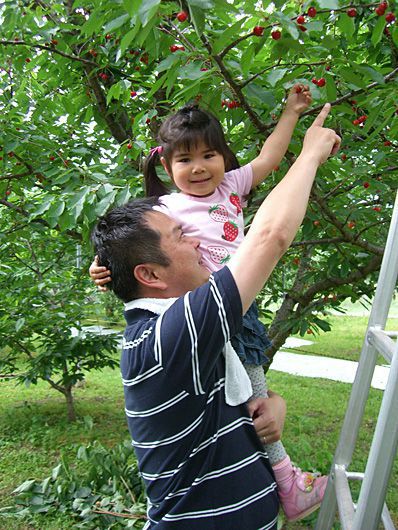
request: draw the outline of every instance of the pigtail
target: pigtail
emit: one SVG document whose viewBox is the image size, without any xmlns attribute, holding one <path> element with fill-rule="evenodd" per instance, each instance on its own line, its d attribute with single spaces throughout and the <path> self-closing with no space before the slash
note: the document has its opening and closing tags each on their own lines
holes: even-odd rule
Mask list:
<svg viewBox="0 0 398 530">
<path fill-rule="evenodd" d="M 143 169 L 145 189 L 145 197 L 159 197 L 170 193 L 169 189 L 166 185 L 159 177 L 157 174 L 156 167 L 157 162 L 159 162 L 159 150 L 153 150 L 145 160 Z"/>
</svg>

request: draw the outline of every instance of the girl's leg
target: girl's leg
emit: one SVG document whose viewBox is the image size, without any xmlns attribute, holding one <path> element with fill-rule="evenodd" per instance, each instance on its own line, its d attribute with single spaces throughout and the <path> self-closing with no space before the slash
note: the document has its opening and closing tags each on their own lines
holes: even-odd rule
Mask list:
<svg viewBox="0 0 398 530">
<path fill-rule="evenodd" d="M 252 385 L 253 393 L 253 398 L 264 397 L 268 397 L 268 390 L 263 367 L 251 364 L 244 364 L 245 368 L 249 376 Z M 271 465 L 273 466 L 281 462 L 286 458 L 287 454 L 281 441 L 268 444 L 263 444 L 268 455 Z"/>
<path fill-rule="evenodd" d="M 320 505 L 326 488 L 328 476 L 320 476 L 307 472 L 303 472 L 292 464 L 281 441 L 273 443 L 264 445 L 274 472 L 276 482 L 278 486 L 279 496 L 281 504 L 286 516 L 289 521 L 296 521 L 305 517 L 317 509 Z M 253 398 L 262 397 L 268 397 L 266 381 L 264 371 L 262 366 L 250 364 L 243 364 L 251 381 L 253 392 Z"/>
</svg>

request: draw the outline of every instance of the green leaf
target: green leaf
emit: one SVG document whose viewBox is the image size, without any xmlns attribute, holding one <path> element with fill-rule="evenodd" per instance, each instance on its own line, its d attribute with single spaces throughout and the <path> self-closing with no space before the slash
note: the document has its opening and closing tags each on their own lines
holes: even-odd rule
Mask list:
<svg viewBox="0 0 398 530">
<path fill-rule="evenodd" d="M 222 33 L 214 42 L 212 46 L 213 50 L 213 53 L 217 54 L 218 53 L 229 44 L 230 44 L 231 40 L 235 40 L 241 31 L 242 27 L 243 20 L 239 20 L 233 24 L 225 29 Z"/>
<path fill-rule="evenodd" d="M 124 53 L 134 39 L 136 32 L 136 28 L 134 27 L 128 31 L 123 37 L 120 44 L 120 49 L 121 53 Z"/>
<path fill-rule="evenodd" d="M 20 318 L 16 321 L 15 326 L 15 331 L 17 332 L 24 326 L 25 322 L 25 318 Z"/>
<path fill-rule="evenodd" d="M 371 38 L 371 43 L 372 41 L 373 46 L 376 46 L 380 41 L 383 35 L 383 31 L 386 24 L 385 18 L 384 16 L 380 16 L 377 21 L 373 30 Z"/>
<path fill-rule="evenodd" d="M 347 39 L 351 40 L 351 39 L 355 32 L 355 24 L 354 19 L 353 17 L 349 17 L 346 13 L 340 15 L 337 21 L 337 24 L 341 32 Z"/>
<path fill-rule="evenodd" d="M 189 5 L 190 17 L 193 24 L 196 32 L 199 38 L 200 38 L 203 33 L 205 25 L 205 18 L 204 11 L 200 8 L 194 5 Z"/>
<path fill-rule="evenodd" d="M 114 200 L 116 195 L 116 190 L 113 190 L 113 191 L 107 194 L 97 205 L 95 209 L 95 213 L 99 216 L 100 216 L 104 215 Z"/>
<path fill-rule="evenodd" d="M 188 5 L 191 6 L 195 6 L 200 8 L 204 10 L 205 9 L 210 9 L 214 6 L 214 2 L 211 0 L 187 0 Z"/>
<path fill-rule="evenodd" d="M 142 24 L 143 27 L 147 26 L 146 25 L 150 20 L 156 13 L 161 0 L 144 0 L 139 9 L 139 14 Z"/>
<path fill-rule="evenodd" d="M 357 88 L 365 88 L 367 83 L 363 80 L 364 79 L 353 72 L 352 68 L 345 67 L 341 67 L 340 70 L 341 77 L 348 83 L 352 85 Z"/>
<path fill-rule="evenodd" d="M 322 9 L 326 9 L 331 10 L 340 8 L 338 0 L 318 0 L 317 2 L 320 8 Z"/>
<path fill-rule="evenodd" d="M 138 14 L 139 8 L 143 0 L 123 0 L 123 3 L 124 7 L 130 16 L 132 18 Z"/>
<path fill-rule="evenodd" d="M 287 71 L 287 69 L 283 68 L 276 68 L 270 72 L 267 76 L 267 80 L 269 84 L 273 87 L 277 84 L 277 82 L 281 80 L 284 76 Z"/>
<path fill-rule="evenodd" d="M 366 65 L 357 65 L 357 70 L 366 74 L 374 81 L 375 81 L 381 84 L 385 84 L 384 76 L 374 68 L 370 66 Z"/>
<path fill-rule="evenodd" d="M 102 30 L 106 33 L 108 33 L 120 27 L 124 24 L 130 19 L 129 15 L 125 13 L 125 14 L 121 15 L 115 19 L 111 20 L 109 23 L 104 26 L 104 30 Z"/>
</svg>

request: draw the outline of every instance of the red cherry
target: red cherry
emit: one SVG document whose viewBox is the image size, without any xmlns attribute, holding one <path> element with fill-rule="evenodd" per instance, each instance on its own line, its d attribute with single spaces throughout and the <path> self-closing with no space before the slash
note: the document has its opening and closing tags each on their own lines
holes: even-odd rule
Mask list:
<svg viewBox="0 0 398 530">
<path fill-rule="evenodd" d="M 52 161 L 55 160 L 55 156 L 51 155 L 50 157 L 49 155 L 49 159 Z"/>
<path fill-rule="evenodd" d="M 326 83 L 326 82 L 325 78 L 320 78 L 319 80 L 318 78 L 317 85 L 319 87 L 324 87 Z"/>
<path fill-rule="evenodd" d="M 301 16 L 298 16 L 296 20 L 297 22 L 297 24 L 301 25 L 305 23 L 305 17 L 303 15 L 299 15 Z"/>
<path fill-rule="evenodd" d="M 380 212 L 381 211 L 381 207 L 377 206 L 373 207 L 373 210 L 377 212 Z"/>
<path fill-rule="evenodd" d="M 316 16 L 317 12 L 316 8 L 311 6 L 308 10 L 307 13 L 309 17 L 314 18 Z"/>
<path fill-rule="evenodd" d="M 127 149 L 131 149 L 133 147 L 131 143 L 127 144 Z"/>
<path fill-rule="evenodd" d="M 313 77 L 311 81 L 312 81 L 313 84 L 317 85 L 318 83 L 318 81 L 316 77 Z"/>
<path fill-rule="evenodd" d="M 9 190 L 8 191 L 7 189 L 6 194 L 8 197 L 11 193 L 11 191 Z"/>
<path fill-rule="evenodd" d="M 383 31 L 384 34 L 388 36 L 390 36 L 390 33 L 389 28 L 385 27 Z"/>
<path fill-rule="evenodd" d="M 368 182 L 364 182 L 363 185 L 364 188 L 366 189 L 370 187 L 370 183 Z"/>
<path fill-rule="evenodd" d="M 186 11 L 180 11 L 176 16 L 177 20 L 180 22 L 184 22 L 188 17 L 188 13 L 184 12 Z"/>
<path fill-rule="evenodd" d="M 185 51 L 185 47 L 183 46 L 178 46 L 178 50 Z"/>
<path fill-rule="evenodd" d="M 293 262 L 295 265 L 299 265 L 300 263 L 300 259 L 297 257 L 296 256 L 293 260 Z"/>
<path fill-rule="evenodd" d="M 89 51 L 89 55 L 90 54 L 94 57 L 96 57 L 98 54 L 96 50 L 94 49 L 90 49 Z"/>
<path fill-rule="evenodd" d="M 146 120 L 146 124 L 150 124 L 151 121 L 150 118 L 147 118 Z"/>
<path fill-rule="evenodd" d="M 256 36 L 260 37 L 262 36 L 264 31 L 264 27 L 260 26 L 255 26 L 253 29 L 253 34 Z"/>
<path fill-rule="evenodd" d="M 281 31 L 279 30 L 275 30 L 271 32 L 271 35 L 272 39 L 277 40 L 279 40 L 281 37 Z"/>
<path fill-rule="evenodd" d="M 380 5 L 376 7 L 375 12 L 378 16 L 381 16 L 385 14 L 386 7 L 385 9 L 380 3 Z"/>
<path fill-rule="evenodd" d="M 346 161 L 347 159 L 347 155 L 344 153 L 341 154 L 341 159 L 342 161 Z"/>
<path fill-rule="evenodd" d="M 105 39 L 108 40 L 109 40 L 113 37 L 112 36 L 111 34 L 107 34 L 106 36 L 105 34 Z"/>
<path fill-rule="evenodd" d="M 177 45 L 171 45 L 170 48 L 169 48 L 172 53 L 176 52 L 179 48 Z"/>
<path fill-rule="evenodd" d="M 357 13 L 356 9 L 354 8 L 349 8 L 346 12 L 349 17 L 356 17 Z"/>
<path fill-rule="evenodd" d="M 353 221 L 349 221 L 347 224 L 348 228 L 351 229 L 355 228 L 355 222 Z"/>
<path fill-rule="evenodd" d="M 318 220 L 314 220 L 313 223 L 314 226 L 319 226 L 320 225 L 320 221 Z"/>
<path fill-rule="evenodd" d="M 387 139 L 384 143 L 384 146 L 391 146 L 392 144 L 392 142 L 388 140 Z"/>
<path fill-rule="evenodd" d="M 306 27 L 302 25 L 298 25 L 297 27 L 303 32 L 306 32 L 307 30 L 307 28 Z"/>
<path fill-rule="evenodd" d="M 331 66 L 330 65 L 326 65 L 325 68 L 326 71 L 330 71 L 331 70 Z"/>
<path fill-rule="evenodd" d="M 358 118 L 359 123 L 363 123 L 367 120 L 367 116 L 365 115 L 363 115 Z"/>
<path fill-rule="evenodd" d="M 58 45 L 58 40 L 56 39 L 52 39 L 51 42 L 51 44 L 55 46 Z"/>
<path fill-rule="evenodd" d="M 307 334 L 313 334 L 313 331 L 310 329 L 308 329 L 307 332 Z"/>
<path fill-rule="evenodd" d="M 137 92 L 133 90 L 133 91 L 130 92 L 131 97 L 135 97 L 137 94 Z"/>
<path fill-rule="evenodd" d="M 25 62 L 30 63 L 31 61 L 31 60 L 28 56 L 25 60 Z"/>
<path fill-rule="evenodd" d="M 385 15 L 385 19 L 387 22 L 388 23 L 392 23 L 394 22 L 396 18 L 394 14 L 391 12 L 390 12 Z"/>
</svg>

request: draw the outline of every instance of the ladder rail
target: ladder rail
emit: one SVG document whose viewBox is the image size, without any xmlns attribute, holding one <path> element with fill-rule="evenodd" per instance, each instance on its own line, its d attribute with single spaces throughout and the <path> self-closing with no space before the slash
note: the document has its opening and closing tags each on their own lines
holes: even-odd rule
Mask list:
<svg viewBox="0 0 398 530">
<path fill-rule="evenodd" d="M 384 329 L 386 323 L 398 276 L 398 193 L 397 193 L 391 222 L 389 230 L 377 285 L 366 332 L 360 356 L 357 370 L 334 458 L 331 468 L 330 476 L 317 521 L 315 530 L 329 530 L 333 524 L 337 508 L 338 478 L 336 481 L 336 471 L 341 467 L 347 468 L 351 462 L 366 404 L 377 359 L 377 352 L 375 347 L 368 339 L 368 332 L 370 337 L 375 328 Z M 374 527 L 366 526 L 367 530 L 370 530 Z"/>
<path fill-rule="evenodd" d="M 398 344 L 394 353 L 389 375 L 370 450 L 358 501 L 354 521 L 353 530 L 370 529 L 377 528 L 381 516 L 388 483 L 391 473 L 398 445 Z"/>
</svg>

